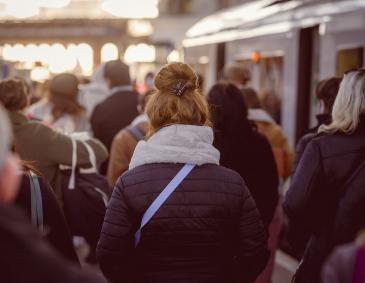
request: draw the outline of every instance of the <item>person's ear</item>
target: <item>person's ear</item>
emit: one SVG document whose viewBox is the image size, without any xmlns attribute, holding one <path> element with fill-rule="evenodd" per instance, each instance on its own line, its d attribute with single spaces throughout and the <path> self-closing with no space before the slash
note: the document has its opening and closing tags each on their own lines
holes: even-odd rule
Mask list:
<svg viewBox="0 0 365 283">
<path fill-rule="evenodd" d="M 0 203 L 8 203 L 12 202 L 16 198 L 19 188 L 21 174 L 20 173 L 19 164 L 18 160 L 14 155 L 10 154 L 3 164 L 3 167 L 0 173 Z"/>
</svg>

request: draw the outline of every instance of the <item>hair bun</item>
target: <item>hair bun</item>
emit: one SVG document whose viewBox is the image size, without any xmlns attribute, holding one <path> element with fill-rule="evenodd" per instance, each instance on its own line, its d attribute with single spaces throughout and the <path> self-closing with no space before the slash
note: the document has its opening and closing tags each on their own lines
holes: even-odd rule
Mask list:
<svg viewBox="0 0 365 283">
<path fill-rule="evenodd" d="M 193 70 L 189 65 L 182 63 L 171 63 L 164 66 L 159 72 L 155 78 L 154 82 L 155 88 L 159 91 L 165 92 L 165 91 L 175 95 L 180 96 L 188 90 L 192 91 L 197 89 L 197 85 L 198 81 L 196 73 Z"/>
</svg>

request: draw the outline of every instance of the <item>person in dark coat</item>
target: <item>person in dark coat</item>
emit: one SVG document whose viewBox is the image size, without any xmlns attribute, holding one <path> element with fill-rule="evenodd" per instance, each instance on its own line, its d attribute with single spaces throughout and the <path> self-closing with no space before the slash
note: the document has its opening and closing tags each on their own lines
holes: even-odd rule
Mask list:
<svg viewBox="0 0 365 283">
<path fill-rule="evenodd" d="M 138 94 L 132 89 L 129 72 L 129 67 L 120 60 L 106 62 L 104 74 L 112 94 L 101 103 L 95 107 L 91 116 L 91 124 L 93 133 L 96 138 L 103 142 L 110 152 L 111 145 L 114 138 L 119 131 L 129 125 L 135 117 L 139 115 L 137 110 L 138 102 Z M 105 175 L 107 171 L 108 160 L 102 164 L 100 172 Z"/>
<path fill-rule="evenodd" d="M 336 77 L 331 77 L 333 78 L 326 79 L 319 82 L 316 89 L 316 95 L 318 102 L 319 114 L 316 115 L 317 121 L 317 125 L 309 130 L 307 134 L 302 137 L 298 142 L 296 148 L 293 170 L 292 174 L 293 174 L 306 147 L 311 140 L 317 136 L 319 127 L 322 125 L 326 125 L 330 124 L 332 120 L 331 117 L 332 108 L 338 92 L 341 81 L 341 79 Z"/>
<path fill-rule="evenodd" d="M 96 274 L 83 271 L 76 266 L 62 257 L 47 244 L 38 232 L 29 222 L 19 209 L 11 205 L 15 198 L 18 192 L 20 178 L 18 161 L 10 151 L 11 139 L 11 127 L 7 115 L 0 105 L 0 250 L 1 282 L 12 283 L 45 282 L 64 283 L 62 282 L 75 283 L 79 282 L 100 283 L 105 281 Z"/>
<path fill-rule="evenodd" d="M 218 83 L 212 87 L 208 94 L 208 102 L 210 106 L 212 117 L 215 137 L 214 146 L 220 151 L 221 155 L 220 164 L 239 173 L 246 183 L 254 199 L 262 217 L 264 224 L 268 227 L 274 214 L 278 201 L 278 190 L 279 180 L 275 161 L 270 144 L 265 137 L 257 132 L 254 125 L 247 118 L 247 108 L 241 93 L 239 89 L 231 83 Z"/>
<path fill-rule="evenodd" d="M 45 181 L 43 177 L 37 176 L 40 186 L 42 198 L 43 215 L 44 237 L 65 259 L 80 264 L 74 248 L 68 226 L 65 218 L 54 193 L 48 182 Z M 27 170 L 23 175 L 19 192 L 15 201 L 15 205 L 23 209 L 28 217 L 29 217 L 29 223 L 31 219 L 31 196 L 30 179 L 29 175 L 31 170 L 34 172 L 33 168 L 30 168 L 26 165 L 25 169 Z"/>
<path fill-rule="evenodd" d="M 344 75 L 332 112 L 332 122 L 328 125 L 322 125 L 319 129 L 321 135 L 313 139 L 307 146 L 295 172 L 283 206 L 289 220 L 291 240 L 293 245 L 307 236 L 310 239 L 299 267 L 295 275 L 295 283 L 309 282 L 314 283 L 320 282 L 320 272 L 324 261 L 335 246 L 352 241 L 355 237 L 358 230 L 365 226 L 365 180 L 362 175 L 353 177 L 354 173 L 365 160 L 365 74 L 363 70 L 349 72 Z M 352 186 L 348 184 L 351 177 Z"/>
<path fill-rule="evenodd" d="M 135 150 L 128 171 L 119 178 L 107 210 L 97 250 L 97 256 L 102 272 L 112 282 L 192 282 L 196 283 L 209 282 L 252 282 L 264 268 L 268 258 L 267 237 L 256 206 L 245 184 L 240 175 L 229 169 L 219 166 L 219 151 L 213 147 L 213 132 L 210 126 L 208 107 L 203 95 L 197 90 L 197 76 L 188 65 L 181 63 L 173 63 L 163 67 L 157 75 L 154 81 L 157 91 L 148 102 L 146 112 L 150 120 L 151 126 L 146 141 L 140 141 Z M 135 249 L 134 236 L 141 223 L 141 219 L 146 210 L 182 167 L 186 162 L 197 165 L 182 182 L 143 229 L 140 242 Z"/>
</svg>

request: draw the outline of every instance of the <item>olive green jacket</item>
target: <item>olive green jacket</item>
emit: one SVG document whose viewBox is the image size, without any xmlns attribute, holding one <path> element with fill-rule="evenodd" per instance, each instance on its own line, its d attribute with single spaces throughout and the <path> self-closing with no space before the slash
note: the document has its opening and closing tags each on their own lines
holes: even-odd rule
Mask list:
<svg viewBox="0 0 365 283">
<path fill-rule="evenodd" d="M 72 166 L 72 142 L 70 137 L 54 130 L 38 122 L 29 120 L 22 112 L 12 112 L 8 112 L 13 128 L 15 143 L 15 148 L 17 152 L 23 160 L 34 162 L 34 165 L 50 183 L 55 192 L 60 204 L 62 205 L 61 177 L 59 167 L 61 165 Z M 95 139 L 91 139 L 86 142 L 93 148 L 98 165 L 107 159 L 108 155 L 106 148 L 102 143 Z M 89 154 L 85 147 L 81 142 L 77 142 L 77 167 L 86 168 L 92 167 L 89 161 Z"/>
</svg>

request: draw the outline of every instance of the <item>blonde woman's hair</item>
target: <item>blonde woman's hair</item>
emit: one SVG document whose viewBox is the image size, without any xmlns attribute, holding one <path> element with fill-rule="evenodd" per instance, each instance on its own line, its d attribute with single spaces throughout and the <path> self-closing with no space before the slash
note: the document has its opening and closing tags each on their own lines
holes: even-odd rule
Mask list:
<svg viewBox="0 0 365 283">
<path fill-rule="evenodd" d="M 339 91 L 334 104 L 332 112 L 332 123 L 328 125 L 323 125 L 319 128 L 319 132 L 331 134 L 337 132 L 341 132 L 347 134 L 351 134 L 357 129 L 360 119 L 361 114 L 365 112 L 365 70 L 358 70 L 354 71 L 351 71 L 345 74 L 340 85 Z"/>
<path fill-rule="evenodd" d="M 150 121 L 150 127 L 146 137 L 148 138 L 163 127 L 172 124 L 181 124 L 207 126 L 211 125 L 208 105 L 206 99 L 199 90 L 198 83 L 198 78 L 196 74 L 189 65 L 182 63 L 171 63 L 166 65 L 159 71 L 154 80 L 155 93 L 150 98 L 146 106 L 146 113 Z"/>
</svg>

